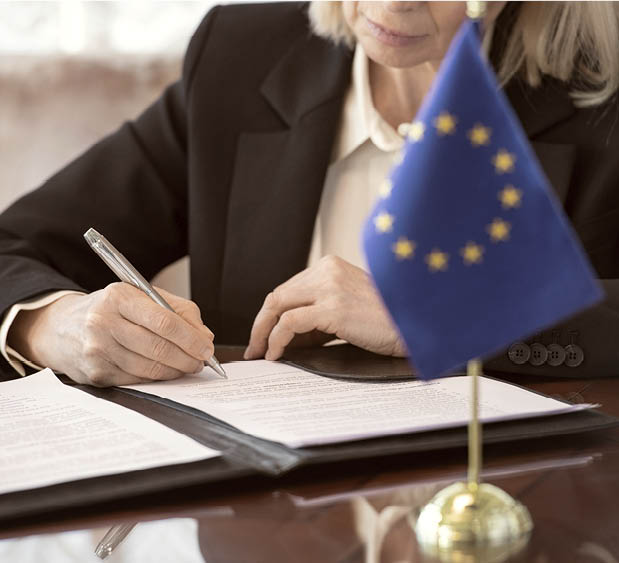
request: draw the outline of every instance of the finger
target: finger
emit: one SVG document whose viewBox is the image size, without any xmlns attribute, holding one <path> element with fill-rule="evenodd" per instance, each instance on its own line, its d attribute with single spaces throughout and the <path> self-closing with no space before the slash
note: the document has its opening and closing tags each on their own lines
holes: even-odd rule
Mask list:
<svg viewBox="0 0 619 563">
<path fill-rule="evenodd" d="M 184 373 L 196 373 L 203 368 L 203 360 L 197 359 L 186 352 L 170 341 L 139 325 L 120 319 L 118 323 L 113 323 L 109 330 L 116 346 L 112 345 L 111 353 L 120 353 L 124 350 L 134 355 L 129 358 L 121 354 L 124 363 L 120 367 L 129 373 L 151 379 L 168 378 L 163 375 L 163 366 L 167 366 L 172 371 L 168 374 L 177 373 L 177 377 Z M 143 358 L 148 364 L 138 361 L 138 357 Z M 107 356 L 117 362 L 116 356 Z"/>
<path fill-rule="evenodd" d="M 149 381 L 125 372 L 112 362 L 103 359 L 99 363 L 91 365 L 81 371 L 81 373 L 72 375 L 68 374 L 71 378 L 80 383 L 84 383 L 98 387 L 105 387 L 145 383 Z"/>
<path fill-rule="evenodd" d="M 214 339 L 214 334 L 203 322 L 200 309 L 197 304 L 193 301 L 182 298 L 160 288 L 155 288 L 172 307 L 175 311 L 178 314 L 190 324 L 201 332 L 206 341 L 212 343 Z"/>
<path fill-rule="evenodd" d="M 188 299 L 179 296 L 159 287 L 153 287 L 172 307 L 179 314 L 182 312 L 187 315 L 187 319 L 191 318 L 194 320 L 196 319 L 202 322 L 200 310 L 196 303 Z"/>
<path fill-rule="evenodd" d="M 211 341 L 214 336 L 211 330 L 207 327 L 202 319 L 200 308 L 198 306 L 194 301 L 188 300 L 175 295 L 163 289 L 157 287 L 156 289 L 172 307 L 177 314 L 178 314 L 193 326 L 204 331 L 208 336 Z"/>
<path fill-rule="evenodd" d="M 244 355 L 245 359 L 252 359 L 263 357 L 267 349 L 269 335 L 283 314 L 288 311 L 297 308 L 310 305 L 314 302 L 313 287 L 294 288 L 295 284 L 286 283 L 267 295 L 263 305 L 256 317 L 251 331 L 249 344 Z"/>
<path fill-rule="evenodd" d="M 129 385 L 148 383 L 149 380 L 140 378 L 123 372 L 119 369 L 115 369 L 103 374 L 98 374 L 94 376 L 86 376 L 84 383 L 92 385 L 96 387 L 107 387 Z"/>
<path fill-rule="evenodd" d="M 332 334 L 331 324 L 328 311 L 321 307 L 317 306 L 308 306 L 289 310 L 282 315 L 277 323 L 273 328 L 268 338 L 268 348 L 265 357 L 268 360 L 276 360 L 281 357 L 286 347 L 292 340 L 296 334 L 303 334 L 316 330 L 326 333 Z"/>
<path fill-rule="evenodd" d="M 295 334 L 294 338 L 288 344 L 286 348 L 296 347 L 297 348 L 318 347 L 323 345 L 330 341 L 334 341 L 334 336 L 330 334 L 326 334 L 317 330 L 313 330 L 309 332 L 301 334 Z"/>
<path fill-rule="evenodd" d="M 114 344 L 110 352 L 114 364 L 123 372 L 129 375 L 137 377 L 147 381 L 158 380 L 169 380 L 178 378 L 189 372 L 173 368 L 165 364 L 140 355 L 126 348 L 119 344 Z M 195 369 L 192 373 L 203 370 L 203 362 L 198 362 L 199 367 Z"/>
<path fill-rule="evenodd" d="M 244 359 L 253 359 L 263 357 L 267 349 L 268 343 L 268 336 L 280 317 L 285 311 L 304 306 L 310 305 L 316 302 L 317 294 L 321 292 L 325 276 L 325 269 L 334 262 L 333 257 L 329 259 L 323 259 L 317 264 L 300 272 L 279 286 L 268 295 L 253 324 L 249 343 L 244 355 Z"/>
<path fill-rule="evenodd" d="M 132 323 L 143 327 L 174 344 L 191 356 L 197 359 L 207 360 L 212 357 L 214 350 L 212 339 L 205 337 L 205 333 L 197 329 L 176 313 L 168 310 L 152 301 L 140 291 L 141 297 L 130 299 L 119 299 L 117 307 L 121 316 Z"/>
</svg>

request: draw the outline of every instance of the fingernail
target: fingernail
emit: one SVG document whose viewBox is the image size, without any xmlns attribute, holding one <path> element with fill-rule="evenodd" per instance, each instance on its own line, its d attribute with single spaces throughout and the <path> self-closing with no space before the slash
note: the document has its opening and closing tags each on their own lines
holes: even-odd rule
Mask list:
<svg viewBox="0 0 619 563">
<path fill-rule="evenodd" d="M 245 360 L 249 360 L 252 359 L 252 355 L 251 351 L 249 347 L 248 346 L 244 352 L 243 357 Z"/>
<path fill-rule="evenodd" d="M 200 357 L 205 360 L 209 360 L 212 356 L 214 352 L 213 349 L 212 345 L 205 345 L 202 350 L 201 352 L 201 356 Z"/>
</svg>

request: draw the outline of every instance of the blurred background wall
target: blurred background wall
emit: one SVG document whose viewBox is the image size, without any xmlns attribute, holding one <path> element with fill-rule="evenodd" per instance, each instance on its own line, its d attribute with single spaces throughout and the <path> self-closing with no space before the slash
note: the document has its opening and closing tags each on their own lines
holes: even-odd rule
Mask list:
<svg viewBox="0 0 619 563">
<path fill-rule="evenodd" d="M 179 76 L 183 54 L 192 33 L 210 7 L 216 3 L 212 0 L 174 1 L 123 0 L 99 2 L 76 0 L 35 1 L 0 1 L 0 211 L 28 190 L 35 188 L 63 165 L 104 135 L 114 130 L 124 121 L 134 117 L 157 97 L 164 87 Z M 183 296 L 189 296 L 188 259 L 183 259 L 157 276 L 155 283 Z"/>
</svg>

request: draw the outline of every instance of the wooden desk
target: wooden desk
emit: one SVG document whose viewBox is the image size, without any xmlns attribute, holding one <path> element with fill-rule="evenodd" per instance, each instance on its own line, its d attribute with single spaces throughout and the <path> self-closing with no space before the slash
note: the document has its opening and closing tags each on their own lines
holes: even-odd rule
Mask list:
<svg viewBox="0 0 619 563">
<path fill-rule="evenodd" d="M 148 510 L 136 503 L 120 507 L 111 505 L 98 515 L 82 514 L 58 521 L 51 513 L 48 519 L 0 531 L 3 538 L 107 525 L 121 520 L 142 521 L 184 516 L 197 519 L 200 550 L 209 563 L 337 562 L 342 563 L 381 561 L 389 563 L 408 561 L 427 561 L 420 554 L 406 516 L 409 507 L 413 512 L 446 484 L 464 478 L 466 473 L 466 449 L 459 449 L 420 455 L 400 456 L 383 460 L 330 465 L 298 471 L 277 480 L 250 481 L 217 490 L 202 491 L 196 487 L 150 501 Z M 483 479 L 501 487 L 529 507 L 536 528 L 526 550 L 509 561 L 546 562 L 619 562 L 619 433 L 617 429 L 497 446 L 485 447 Z M 517 381 L 532 389 L 569 400 L 602 403 L 604 411 L 619 416 L 619 379 L 573 380 L 521 379 Z M 221 361 L 232 360 L 237 352 L 217 351 Z M 367 544 L 377 545 L 374 559 L 366 558 Z M 382 537 L 377 525 L 383 525 Z"/>
</svg>

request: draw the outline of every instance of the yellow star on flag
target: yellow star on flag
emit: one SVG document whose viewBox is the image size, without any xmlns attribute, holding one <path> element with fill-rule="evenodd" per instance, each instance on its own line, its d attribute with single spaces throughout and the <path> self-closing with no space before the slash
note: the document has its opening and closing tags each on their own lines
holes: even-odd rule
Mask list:
<svg viewBox="0 0 619 563">
<path fill-rule="evenodd" d="M 416 245 L 413 241 L 411 241 L 404 237 L 400 237 L 397 242 L 393 244 L 392 249 L 398 259 L 408 259 L 412 257 L 414 253 Z"/>
<path fill-rule="evenodd" d="M 393 186 L 391 180 L 387 179 L 384 179 L 379 188 L 379 194 L 381 198 L 385 199 L 389 197 L 391 193 Z"/>
<path fill-rule="evenodd" d="M 493 163 L 498 174 L 501 174 L 513 171 L 516 158 L 516 156 L 504 149 L 500 149 L 493 159 Z"/>
<path fill-rule="evenodd" d="M 452 115 L 445 111 L 440 113 L 438 117 L 434 121 L 434 125 L 439 135 L 452 134 L 455 130 L 457 119 Z"/>
<path fill-rule="evenodd" d="M 482 125 L 483 124 L 476 123 L 474 127 L 469 131 L 467 135 L 473 146 L 480 146 L 489 144 L 490 137 L 491 133 L 491 129 Z"/>
<path fill-rule="evenodd" d="M 419 121 L 414 121 L 410 126 L 408 130 L 407 135 L 410 141 L 415 142 L 422 140 L 425 132 L 425 126 L 423 122 Z"/>
<path fill-rule="evenodd" d="M 522 191 L 518 189 L 511 185 L 507 185 L 504 189 L 500 191 L 498 196 L 502 204 L 503 208 L 507 209 L 517 207 L 519 207 L 521 202 L 522 196 Z"/>
<path fill-rule="evenodd" d="M 499 242 L 508 240 L 511 228 L 511 224 L 499 218 L 495 218 L 492 223 L 488 225 L 487 230 L 493 242 Z"/>
<path fill-rule="evenodd" d="M 393 162 L 394 166 L 398 166 L 403 163 L 404 157 L 404 152 L 402 151 L 397 151 L 393 158 Z"/>
<path fill-rule="evenodd" d="M 484 249 L 483 246 L 474 243 L 469 241 L 463 249 L 461 249 L 461 254 L 463 257 L 464 263 L 467 265 L 477 264 L 482 262 Z"/>
<path fill-rule="evenodd" d="M 374 218 L 374 222 L 376 229 L 378 233 L 384 233 L 391 232 L 394 220 L 393 216 L 386 212 L 382 212 Z"/>
<path fill-rule="evenodd" d="M 425 260 L 429 267 L 430 271 L 434 272 L 439 271 L 443 271 L 447 270 L 448 260 L 449 257 L 447 253 L 442 252 L 437 249 L 433 249 L 432 252 L 425 256 Z"/>
</svg>

